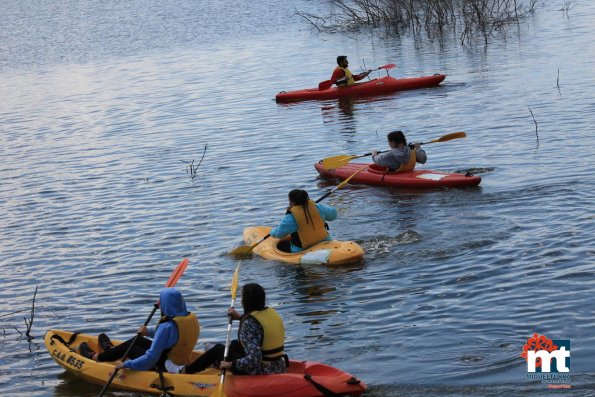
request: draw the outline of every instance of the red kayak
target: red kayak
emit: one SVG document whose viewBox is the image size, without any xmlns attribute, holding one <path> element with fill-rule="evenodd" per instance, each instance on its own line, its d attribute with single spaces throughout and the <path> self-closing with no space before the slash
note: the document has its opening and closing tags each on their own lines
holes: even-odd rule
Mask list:
<svg viewBox="0 0 595 397">
<path fill-rule="evenodd" d="M 432 87 L 437 86 L 445 79 L 446 75 L 442 74 L 435 74 L 431 76 L 427 76 L 411 78 L 402 78 L 398 79 L 388 76 L 352 85 L 348 87 L 334 87 L 324 90 L 320 90 L 316 88 L 305 89 L 293 91 L 283 91 L 276 95 L 276 102 L 285 102 L 309 100 L 315 100 L 334 99 L 344 97 L 368 96 L 392 93 L 398 91 Z"/>
<path fill-rule="evenodd" d="M 481 181 L 481 177 L 468 174 L 446 173 L 438 171 L 426 170 L 417 170 L 406 172 L 388 172 L 386 167 L 381 167 L 374 164 L 351 163 L 334 169 L 325 169 L 321 162 L 314 164 L 317 171 L 324 177 L 344 180 L 358 172 L 351 180 L 350 183 L 357 183 L 375 186 L 386 186 L 408 188 L 417 188 L 424 189 L 429 188 L 460 187 L 477 186 Z"/>
</svg>

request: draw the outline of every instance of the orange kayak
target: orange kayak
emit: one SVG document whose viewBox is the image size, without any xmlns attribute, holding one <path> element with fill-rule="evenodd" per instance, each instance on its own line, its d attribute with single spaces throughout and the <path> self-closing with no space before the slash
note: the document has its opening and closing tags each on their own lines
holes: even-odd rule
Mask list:
<svg viewBox="0 0 595 397">
<path fill-rule="evenodd" d="M 351 241 L 341 241 L 335 240 L 323 241 L 303 251 L 295 253 L 289 253 L 281 251 L 276 247 L 280 239 L 269 237 L 253 249 L 254 253 L 266 259 L 282 261 L 288 263 L 308 265 L 307 264 L 343 265 L 360 262 L 364 256 L 364 251 L 362 247 L 356 243 Z M 243 234 L 245 244 L 248 246 L 260 241 L 267 236 L 272 228 L 267 226 L 246 227 Z"/>
<path fill-rule="evenodd" d="M 286 373 L 273 375 L 234 375 L 228 371 L 224 385 L 224 394 L 228 397 L 318 397 L 324 395 L 321 390 L 348 397 L 359 397 L 366 389 L 366 385 L 352 375 L 339 369 L 315 362 L 289 360 L 290 364 Z M 175 396 L 211 397 L 217 394 L 220 378 L 220 371 L 214 368 L 194 374 L 175 374 L 164 372 L 162 380 L 156 371 L 144 371 L 120 370 L 110 386 L 114 389 L 122 389 L 141 393 L 162 394 L 161 389 L 166 389 Z M 44 338 L 45 345 L 52 358 L 65 370 L 89 382 L 99 385 L 104 385 L 110 377 L 115 367 L 112 362 L 99 362 L 86 358 L 79 354 L 78 349 L 82 342 L 87 342 L 96 352 L 99 348 L 96 336 L 81 334 L 55 329 L 47 332 Z M 203 352 L 195 351 L 194 358 L 198 357 Z M 122 341 L 111 340 L 116 345 Z"/>
<path fill-rule="evenodd" d="M 388 76 L 360 83 L 347 87 L 334 87 L 324 90 L 320 90 L 316 88 L 305 89 L 293 91 L 283 91 L 276 95 L 276 102 L 283 102 L 332 99 L 344 97 L 348 97 L 369 96 L 387 94 L 398 91 L 432 87 L 437 86 L 445 79 L 446 75 L 442 74 L 433 74 L 435 75 L 410 78 L 400 78 L 398 79 Z"/>
</svg>

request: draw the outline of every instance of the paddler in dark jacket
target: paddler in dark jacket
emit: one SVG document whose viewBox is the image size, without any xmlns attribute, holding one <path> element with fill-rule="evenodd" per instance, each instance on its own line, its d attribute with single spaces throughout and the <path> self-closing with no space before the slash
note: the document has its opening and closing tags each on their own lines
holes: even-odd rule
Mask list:
<svg viewBox="0 0 595 397">
<path fill-rule="evenodd" d="M 386 136 L 391 150 L 381 153 L 376 150 L 372 151 L 372 159 L 374 163 L 379 166 L 388 167 L 390 171 L 399 172 L 412 171 L 417 163 L 424 164 L 427 160 L 427 156 L 420 143 L 416 143 L 407 145 L 406 139 L 402 131 L 392 131 Z"/>
<path fill-rule="evenodd" d="M 331 81 L 340 87 L 349 86 L 355 84 L 355 82 L 360 80 L 368 76 L 371 70 L 355 75 L 348 69 L 348 61 L 346 56 L 341 55 L 337 57 L 337 62 L 338 66 L 335 68 L 331 77 Z"/>
<path fill-rule="evenodd" d="M 217 344 L 184 369 L 183 373 L 193 373 L 203 371 L 211 365 L 219 363 L 220 368 L 230 369 L 236 375 L 265 375 L 286 373 L 286 356 L 284 352 L 285 334 L 284 324 L 281 318 L 273 308 L 265 306 L 266 294 L 262 286 L 254 283 L 250 283 L 243 286 L 241 294 L 241 299 L 244 312 L 242 316 L 233 307 L 227 311 L 232 320 L 239 320 L 240 324 L 238 332 L 238 338 L 230 343 L 227 361 L 223 361 L 225 346 L 221 344 Z"/>
<path fill-rule="evenodd" d="M 270 231 L 270 237 L 281 238 L 291 234 L 291 240 L 283 240 L 278 244 L 278 248 L 283 251 L 292 253 L 299 252 L 325 240 L 332 240 L 327 230 L 326 221 L 331 221 L 336 219 L 337 215 L 336 209 L 310 200 L 308 194 L 305 190 L 297 189 L 290 191 L 288 196 L 289 202 L 289 206 L 285 215 L 278 226 Z"/>
</svg>

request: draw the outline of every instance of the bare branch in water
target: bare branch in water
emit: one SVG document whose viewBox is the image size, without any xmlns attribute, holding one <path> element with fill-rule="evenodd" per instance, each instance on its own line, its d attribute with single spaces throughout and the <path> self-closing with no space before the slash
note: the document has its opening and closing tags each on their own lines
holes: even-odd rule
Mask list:
<svg viewBox="0 0 595 397">
<path fill-rule="evenodd" d="M 295 10 L 295 14 L 303 18 L 308 22 L 315 28 L 319 31 L 317 32 L 322 32 L 322 29 L 318 26 L 324 26 L 324 22 L 325 22 L 322 18 L 315 16 L 309 13 L 302 12 L 298 10 Z"/>
<path fill-rule="evenodd" d="M 528 108 L 530 112 L 534 122 L 535 126 L 535 130 L 537 145 L 537 149 L 539 146 L 539 142 L 538 129 L 538 125 L 531 109 L 529 108 Z"/>
<path fill-rule="evenodd" d="M 197 171 L 201 164 L 206 154 L 207 149 L 208 145 L 205 145 L 204 149 L 203 154 L 199 162 L 195 167 L 194 164 L 194 159 L 189 163 L 183 160 L 180 160 L 183 162 L 188 165 L 186 172 L 190 174 L 192 179 L 194 179 L 197 175 Z"/>
<path fill-rule="evenodd" d="M 320 32 L 344 31 L 357 31 L 363 28 L 384 28 L 386 34 L 400 34 L 407 30 L 417 35 L 424 29 L 429 38 L 440 38 L 449 29 L 459 34 L 462 44 L 478 35 L 487 44 L 490 36 L 496 32 L 504 33 L 508 25 L 515 24 L 532 13 L 536 6 L 537 0 L 363 0 L 328 0 L 333 9 L 332 15 L 322 16 L 296 11 L 297 15 L 305 19 Z"/>
<path fill-rule="evenodd" d="M 37 284 L 34 294 L 32 302 L 31 314 L 29 322 L 28 322 L 26 317 L 24 318 L 27 329 L 26 330 L 26 335 L 29 341 L 30 342 L 33 338 L 30 334 L 34 318 L 35 304 L 36 295 L 38 290 L 38 286 Z"/>
<path fill-rule="evenodd" d="M 19 313 L 24 312 L 30 310 L 28 309 L 24 309 L 20 310 L 9 313 L 2 315 L 0 315 L 0 317 L 4 317 L 13 315 Z"/>
</svg>

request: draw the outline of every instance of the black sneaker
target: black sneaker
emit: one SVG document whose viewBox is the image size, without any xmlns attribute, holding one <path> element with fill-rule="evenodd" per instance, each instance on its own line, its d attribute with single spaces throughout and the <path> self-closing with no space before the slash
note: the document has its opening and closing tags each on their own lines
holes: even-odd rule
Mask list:
<svg viewBox="0 0 595 397">
<path fill-rule="evenodd" d="M 79 347 L 79 353 L 84 357 L 90 359 L 92 359 L 95 352 L 92 350 L 90 348 L 86 342 L 82 342 Z"/>
<path fill-rule="evenodd" d="M 113 347 L 113 345 L 110 339 L 105 333 L 102 333 L 98 335 L 98 343 L 101 348 L 104 352 L 108 350 Z"/>
</svg>

